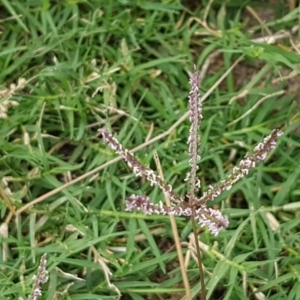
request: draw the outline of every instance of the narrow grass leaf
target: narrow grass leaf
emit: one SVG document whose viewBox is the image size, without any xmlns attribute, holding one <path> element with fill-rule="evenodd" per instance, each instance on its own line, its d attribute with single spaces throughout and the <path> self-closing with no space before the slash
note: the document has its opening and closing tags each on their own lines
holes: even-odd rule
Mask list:
<svg viewBox="0 0 300 300">
<path fill-rule="evenodd" d="M 145 221 L 141 219 L 139 219 L 138 222 L 141 229 L 145 236 L 146 237 L 151 249 L 156 257 L 157 258 L 159 259 L 161 257 L 161 253 L 157 246 L 157 245 Z M 166 269 L 164 264 L 162 261 L 158 263 L 164 275 L 166 273 Z"/>
<path fill-rule="evenodd" d="M 239 270 L 231 266 L 229 276 L 229 280 L 227 284 L 227 290 L 225 296 L 222 300 L 231 300 L 233 299 L 232 294 L 235 287 L 236 283 L 238 279 L 238 274 Z"/>
<path fill-rule="evenodd" d="M 133 265 L 133 266 L 130 273 L 140 272 L 140 271 L 144 270 L 144 272 L 145 272 L 149 271 L 146 269 L 152 270 L 156 268 L 156 264 L 162 264 L 163 262 L 167 262 L 177 257 L 177 253 L 169 253 L 167 254 L 163 254 L 159 257 L 155 257 L 157 258 L 146 260 L 148 261 L 140 262 L 139 264 Z"/>
<path fill-rule="evenodd" d="M 211 296 L 217 285 L 222 279 L 227 272 L 229 272 L 230 268 L 230 265 L 226 262 L 220 259 L 214 268 L 213 272 L 209 281 L 207 282 L 206 287 L 208 291 L 207 294 L 207 295 L 208 300 Z"/>
<path fill-rule="evenodd" d="M 10 4 L 10 2 L 6 0 L 2 0 L 3 5 L 7 8 L 20 26 L 21 26 L 28 34 L 29 30 L 25 24 L 22 20 L 22 18 L 15 10 Z"/>
<path fill-rule="evenodd" d="M 178 56 L 162 58 L 152 60 L 146 63 L 140 64 L 139 66 L 135 66 L 131 71 L 133 74 L 142 70 L 152 68 L 157 67 L 162 64 L 167 63 L 173 63 L 180 62 L 183 60 L 184 56 L 180 55 L 176 55 Z"/>
<path fill-rule="evenodd" d="M 292 273 L 289 273 L 282 275 L 275 279 L 271 280 L 263 285 L 264 286 L 259 287 L 256 291 L 256 293 L 261 292 L 263 292 L 268 291 L 274 287 L 276 287 L 280 286 L 286 282 L 293 279 L 294 278 L 294 274 Z"/>
<path fill-rule="evenodd" d="M 30 238 L 31 252 L 33 263 L 35 263 L 36 254 L 35 251 L 35 235 L 36 217 L 36 213 L 32 213 L 31 215 L 30 213 L 29 226 L 29 234 Z"/>
<path fill-rule="evenodd" d="M 280 189 L 275 196 L 272 202 L 273 205 L 276 206 L 283 205 L 286 200 L 288 196 L 291 192 L 294 186 L 295 186 L 300 173 L 300 168 L 296 168 L 286 179 L 282 185 L 281 185 Z"/>
<path fill-rule="evenodd" d="M 249 222 L 249 217 L 242 222 L 234 232 L 232 236 L 227 244 L 224 252 L 226 257 L 228 257 L 232 254 L 231 253 L 235 246 L 238 239 L 242 233 L 242 232 L 246 226 Z"/>
<path fill-rule="evenodd" d="M 57 271 L 55 270 L 53 270 L 49 272 L 49 284 L 47 290 L 47 296 L 46 300 L 53 300 L 55 297 L 56 292 L 58 288 L 58 284 Z"/>
<path fill-rule="evenodd" d="M 68 300 L 86 300 L 88 299 L 91 300 L 118 300 L 118 296 L 112 296 L 98 295 L 89 293 L 85 293 L 75 294 L 72 293 L 71 299 L 70 297 Z"/>
<path fill-rule="evenodd" d="M 135 219 L 130 219 L 126 228 L 128 232 L 127 236 L 126 249 L 126 256 L 125 260 L 128 261 L 129 261 L 135 250 L 135 238 L 137 230 L 137 220 Z"/>
</svg>

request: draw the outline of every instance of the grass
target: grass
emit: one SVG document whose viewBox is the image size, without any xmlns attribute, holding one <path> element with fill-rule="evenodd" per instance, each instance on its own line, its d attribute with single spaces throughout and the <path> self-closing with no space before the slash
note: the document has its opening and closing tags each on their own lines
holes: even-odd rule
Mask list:
<svg viewBox="0 0 300 300">
<path fill-rule="evenodd" d="M 186 188 L 183 181 L 188 168 L 187 145 L 189 123 L 182 118 L 187 111 L 189 86 L 187 73 L 196 63 L 203 71 L 202 93 L 205 97 L 202 127 L 202 158 L 199 174 L 204 192 L 210 183 L 220 180 L 258 142 L 274 128 L 282 128 L 285 133 L 265 164 L 261 164 L 248 176 L 211 204 L 230 217 L 230 227 L 216 238 L 204 230 L 199 230 L 208 299 L 299 299 L 300 282 L 299 229 L 300 194 L 299 185 L 299 65 L 300 61 L 298 39 L 299 10 L 280 1 L 275 6 L 267 2 L 247 1 L 248 7 L 233 1 L 205 1 L 199 6 L 185 6 L 178 1 L 1 1 L 0 36 L 1 49 L 0 54 L 1 109 L 8 104 L 8 100 L 15 101 L 0 120 L 0 208 L 1 216 L 0 299 L 26 299 L 30 293 L 41 256 L 47 252 L 49 280 L 43 287 L 43 299 L 118 299 L 118 291 L 124 299 L 182 299 L 184 292 L 170 221 L 167 216 L 148 216 L 124 212 L 124 199 L 133 192 L 147 195 L 152 199 L 163 200 L 162 192 L 134 176 L 123 162 L 115 158 L 114 154 L 102 141 L 96 129 L 107 126 L 118 133 L 118 139 L 130 150 L 142 144 L 137 154 L 140 159 L 154 168 L 153 151 L 157 151 L 166 180 L 174 186 L 179 194 L 184 194 Z M 183 218 L 177 218 L 177 225 L 188 267 L 188 276 L 193 295 L 199 294 L 199 274 L 193 251 L 196 242 L 191 238 L 192 225 Z M 240 58 L 240 62 L 220 84 L 219 78 Z M 11 84 L 17 84 L 21 77 L 27 82 L 17 90 L 9 89 Z M 261 11 L 271 10 L 272 18 L 261 17 Z M 269 35 L 276 39 L 276 44 L 266 44 Z"/>
</svg>

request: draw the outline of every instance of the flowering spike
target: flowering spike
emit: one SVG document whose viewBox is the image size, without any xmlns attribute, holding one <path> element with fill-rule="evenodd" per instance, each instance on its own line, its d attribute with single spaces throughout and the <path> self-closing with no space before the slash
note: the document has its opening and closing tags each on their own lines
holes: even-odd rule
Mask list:
<svg viewBox="0 0 300 300">
<path fill-rule="evenodd" d="M 225 228 L 229 225 L 229 221 L 227 217 L 222 215 L 220 211 L 209 208 L 203 206 L 201 207 L 195 211 L 195 220 L 197 220 L 202 227 L 206 226 L 211 233 L 215 236 L 217 236 L 221 230 Z"/>
<path fill-rule="evenodd" d="M 199 223 L 202 227 L 206 226 L 211 233 L 216 236 L 222 229 L 227 227 L 229 223 L 228 218 L 223 216 L 220 211 L 215 210 L 211 208 L 207 208 L 203 206 L 196 210 L 190 207 L 182 207 L 178 206 L 174 207 L 166 207 L 161 201 L 155 205 L 147 196 L 131 195 L 125 202 L 126 207 L 126 211 L 130 211 L 135 210 L 143 212 L 145 215 L 152 214 L 170 215 L 179 216 L 185 216 L 187 217 L 194 216 Z"/>
<path fill-rule="evenodd" d="M 267 156 L 268 152 L 276 147 L 276 139 L 283 134 L 281 130 L 275 129 L 270 135 L 264 138 L 262 142 L 257 145 L 254 149 L 254 152 L 250 155 L 246 156 L 240 163 L 238 167 L 234 167 L 232 173 L 228 175 L 226 179 L 222 181 L 213 187 L 211 187 L 204 193 L 202 197 L 193 203 L 196 206 L 200 205 L 204 205 L 208 200 L 213 200 L 221 194 L 225 190 L 230 190 L 235 183 L 240 179 L 247 175 L 251 168 L 253 168 L 259 161 L 264 160 Z"/>
<path fill-rule="evenodd" d="M 126 207 L 126 211 L 128 211 L 137 210 L 142 212 L 146 215 L 155 213 L 156 214 L 161 214 L 166 215 L 164 214 L 179 216 L 191 216 L 192 214 L 192 209 L 188 207 L 184 208 L 180 206 L 172 207 L 166 207 L 161 201 L 156 204 L 153 203 L 148 197 L 139 195 L 131 195 L 126 201 L 125 203 Z"/>
<path fill-rule="evenodd" d="M 47 254 L 44 254 L 41 258 L 37 276 L 34 276 L 35 283 L 34 286 L 32 293 L 29 297 L 28 300 L 35 300 L 40 296 L 42 295 L 41 290 L 41 285 L 46 282 L 48 281 L 48 272 L 46 269 L 47 258 Z"/>
<path fill-rule="evenodd" d="M 199 199 L 194 196 L 200 187 L 200 181 L 196 175 L 198 168 L 197 164 L 200 159 L 199 151 L 200 139 L 198 132 L 201 123 L 202 115 L 202 107 L 199 90 L 200 80 L 200 75 L 198 70 L 194 66 L 194 73 L 190 74 L 190 80 L 191 88 L 189 97 L 190 117 L 191 125 L 188 140 L 190 158 L 189 163 L 191 170 L 186 177 L 190 188 L 185 197 L 189 199 L 189 203 L 185 203 L 183 198 L 174 193 L 171 185 L 167 185 L 163 179 L 152 170 L 144 166 L 126 149 L 122 146 L 116 138 L 105 129 L 100 129 L 103 138 L 115 152 L 121 156 L 132 170 L 136 176 L 145 176 L 150 183 L 159 187 L 171 200 L 175 205 L 171 207 L 167 207 L 161 202 L 155 204 L 147 196 L 132 195 L 125 201 L 126 211 L 138 210 L 146 214 L 158 214 L 180 216 L 192 216 L 199 222 L 200 226 L 206 226 L 213 235 L 218 235 L 221 230 L 227 227 L 229 223 L 228 218 L 223 216 L 220 211 L 206 207 L 206 201 L 215 199 L 218 196 L 225 190 L 231 189 L 232 185 L 248 173 L 250 169 L 254 167 L 258 161 L 264 160 L 270 150 L 275 148 L 276 144 L 276 138 L 283 134 L 280 130 L 275 130 L 254 148 L 253 154 L 246 156 L 227 178 L 213 187 L 209 187 L 208 191 Z"/>
<path fill-rule="evenodd" d="M 172 191 L 172 186 L 165 183 L 165 181 L 151 169 L 144 166 L 126 149 L 124 149 L 117 139 L 105 129 L 99 129 L 103 136 L 104 141 L 108 143 L 111 148 L 124 159 L 127 164 L 133 171 L 136 176 L 145 176 L 152 186 L 154 185 L 159 187 L 162 191 L 168 195 L 173 203 L 179 203 L 183 202 L 183 198 L 178 195 Z"/>
<path fill-rule="evenodd" d="M 190 128 L 188 140 L 187 142 L 189 146 L 189 164 L 191 168 L 191 171 L 187 173 L 185 181 L 189 181 L 190 188 L 190 192 L 187 196 L 192 202 L 195 192 L 196 194 L 200 187 L 200 181 L 196 174 L 198 167 L 197 165 L 200 160 L 199 150 L 200 142 L 200 136 L 198 132 L 201 124 L 202 114 L 202 105 L 200 97 L 200 92 L 199 88 L 200 82 L 200 76 L 199 71 L 195 65 L 194 67 L 194 73 L 190 73 L 190 82 L 191 88 L 189 98 L 189 103 L 190 113 L 189 117 L 191 125 Z"/>
</svg>

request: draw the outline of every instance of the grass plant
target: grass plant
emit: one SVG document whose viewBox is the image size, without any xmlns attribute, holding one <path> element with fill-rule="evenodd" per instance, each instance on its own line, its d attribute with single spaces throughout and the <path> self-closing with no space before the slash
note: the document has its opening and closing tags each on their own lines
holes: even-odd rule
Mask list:
<svg viewBox="0 0 300 300">
<path fill-rule="evenodd" d="M 192 297 L 196 299 L 200 290 L 198 263 L 195 257 L 196 244 L 200 245 L 207 299 L 245 299 L 296 300 L 300 298 L 299 218 L 300 204 L 299 175 L 300 171 L 299 138 L 299 10 L 293 1 L 262 2 L 210 1 L 124 1 L 17 1 L 1 0 L 0 7 L 0 208 L 2 222 L 0 228 L 0 299 L 28 299 L 34 285 L 33 275 L 37 275 L 41 257 L 46 254 L 49 280 L 42 285 L 42 299 L 169 299 L 184 299 L 185 291 L 169 216 L 125 212 L 125 198 L 132 194 L 146 195 L 157 202 L 165 197 L 159 189 L 152 186 L 143 178 L 136 178 L 127 165 L 104 144 L 98 129 L 108 125 L 125 147 L 136 152 L 142 163 L 156 169 L 153 157 L 157 151 L 165 181 L 173 185 L 176 194 L 184 195 L 186 191 L 185 175 L 190 169 L 186 142 L 189 132 L 187 95 L 189 90 L 188 75 L 194 64 L 200 68 L 203 109 L 200 169 L 196 172 L 201 181 L 199 198 L 212 183 L 222 181 L 236 164 L 276 127 L 285 132 L 279 144 L 269 155 L 265 163 L 256 165 L 255 170 L 209 204 L 229 218 L 229 226 L 215 237 L 205 229 L 199 229 L 197 241 L 193 235 L 191 222 L 184 217 L 175 218 L 184 258 Z"/>
</svg>

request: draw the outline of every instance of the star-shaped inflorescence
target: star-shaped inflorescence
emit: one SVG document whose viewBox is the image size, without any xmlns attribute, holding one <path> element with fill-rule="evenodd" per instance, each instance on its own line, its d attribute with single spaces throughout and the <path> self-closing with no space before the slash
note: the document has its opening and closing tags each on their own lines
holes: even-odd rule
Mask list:
<svg viewBox="0 0 300 300">
<path fill-rule="evenodd" d="M 145 214 L 159 214 L 190 217 L 194 217 L 202 227 L 207 227 L 210 232 L 214 235 L 218 235 L 221 230 L 227 227 L 229 223 L 228 218 L 219 211 L 206 206 L 208 200 L 213 200 L 221 194 L 225 190 L 230 190 L 233 185 L 240 179 L 246 175 L 258 162 L 266 158 L 269 151 L 275 148 L 276 144 L 276 139 L 283 133 L 279 130 L 275 130 L 254 148 L 254 152 L 243 159 L 224 180 L 208 189 L 200 199 L 195 196 L 200 187 L 200 181 L 197 176 L 198 164 L 200 160 L 199 145 L 200 147 L 200 136 L 198 132 L 201 124 L 202 116 L 202 106 L 199 87 L 200 83 L 200 77 L 199 72 L 195 66 L 194 72 L 190 74 L 190 80 L 191 88 L 189 98 L 189 103 L 190 119 L 191 125 L 187 142 L 189 146 L 189 160 L 190 170 L 187 174 L 186 179 L 189 183 L 189 187 L 185 197 L 181 197 L 173 191 L 172 186 L 166 183 L 156 172 L 141 164 L 135 156 L 122 146 L 120 142 L 104 128 L 99 130 L 103 136 L 104 141 L 119 155 L 123 158 L 128 165 L 133 171 L 136 176 L 143 176 L 153 185 L 157 186 L 171 199 L 172 207 L 166 207 L 162 202 L 154 203 L 146 196 L 140 195 L 131 195 L 126 201 L 126 211 L 131 211 L 135 210 L 143 212 Z"/>
</svg>

